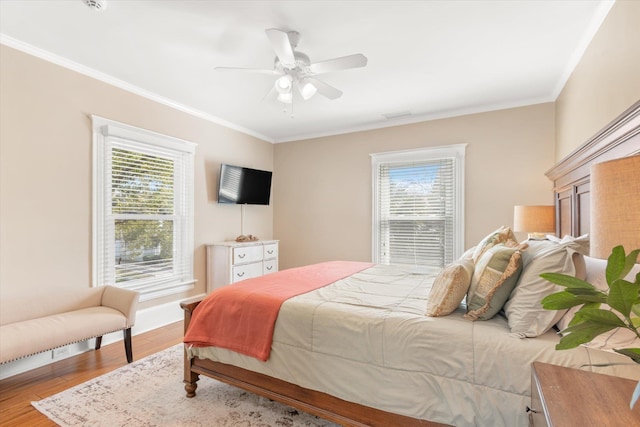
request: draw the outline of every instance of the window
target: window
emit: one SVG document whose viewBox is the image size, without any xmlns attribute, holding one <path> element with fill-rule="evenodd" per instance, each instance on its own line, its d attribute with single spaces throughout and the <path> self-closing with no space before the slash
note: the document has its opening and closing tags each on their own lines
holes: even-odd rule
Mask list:
<svg viewBox="0 0 640 427">
<path fill-rule="evenodd" d="M 373 259 L 374 263 L 414 265 L 418 268 L 427 266 L 442 267 L 461 255 L 464 243 L 464 158 L 466 144 L 407 151 L 372 154 L 373 190 Z"/>
<path fill-rule="evenodd" d="M 113 285 L 138 291 L 142 301 L 188 290 L 194 288 L 193 269 L 193 168 L 195 144 L 98 117 L 92 115 L 94 154 L 93 187 L 94 194 L 93 223 L 93 286 Z"/>
</svg>

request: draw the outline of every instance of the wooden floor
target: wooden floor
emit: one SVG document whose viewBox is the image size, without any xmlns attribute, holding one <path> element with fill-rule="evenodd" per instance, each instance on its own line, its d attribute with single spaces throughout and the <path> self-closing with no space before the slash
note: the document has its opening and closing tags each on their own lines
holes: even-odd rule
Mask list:
<svg viewBox="0 0 640 427">
<path fill-rule="evenodd" d="M 123 341 L 103 346 L 99 351 L 89 351 L 0 381 L 0 426 L 55 426 L 55 424 L 31 406 L 31 402 L 47 397 L 123 366 L 127 365 Z M 183 335 L 183 322 L 179 322 L 142 334 L 133 336 L 132 343 L 134 361 L 165 349 L 181 342 Z"/>
</svg>

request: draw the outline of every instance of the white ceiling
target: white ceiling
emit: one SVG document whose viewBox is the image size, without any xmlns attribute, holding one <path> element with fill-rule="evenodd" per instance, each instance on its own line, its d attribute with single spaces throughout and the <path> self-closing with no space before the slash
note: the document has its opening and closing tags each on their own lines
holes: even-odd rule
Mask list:
<svg viewBox="0 0 640 427">
<path fill-rule="evenodd" d="M 375 128 L 484 111 L 554 101 L 613 3 L 611 1 L 581 0 L 361 1 L 203 1 L 107 0 L 107 8 L 99 13 L 89 9 L 82 0 L 0 0 L 0 42 L 9 45 L 273 143 Z M 275 76 L 214 71 L 217 66 L 272 68 L 275 55 L 264 32 L 268 28 L 297 31 L 302 35 L 297 50 L 305 53 L 315 62 L 361 52 L 369 59 L 366 67 L 321 75 L 322 80 L 345 92 L 340 98 L 332 101 L 317 95 L 308 101 L 294 103 L 293 119 L 276 100 L 262 100 L 273 86 Z M 387 120 L 382 114 L 408 113 L 412 116 Z"/>
</svg>

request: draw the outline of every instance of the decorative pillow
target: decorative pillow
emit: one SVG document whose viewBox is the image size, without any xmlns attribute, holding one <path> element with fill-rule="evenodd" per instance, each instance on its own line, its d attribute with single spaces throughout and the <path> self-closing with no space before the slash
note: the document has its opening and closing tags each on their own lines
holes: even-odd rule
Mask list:
<svg viewBox="0 0 640 427">
<path fill-rule="evenodd" d="M 589 343 L 583 345 L 587 347 L 605 350 L 610 350 L 622 348 L 640 348 L 640 339 L 630 331 L 626 329 L 617 328 L 598 336 Z M 584 257 L 584 261 L 587 273 L 584 279 L 598 289 L 605 291 L 609 289 L 605 276 L 607 261 L 589 257 Z M 575 313 L 581 306 L 570 308 L 563 317 L 558 321 L 557 325 L 560 330 L 566 329 L 573 318 Z M 640 273 L 640 264 L 636 264 L 625 278 L 627 281 L 634 281 L 637 274 Z M 607 304 L 601 304 L 600 309 L 611 309 Z"/>
<path fill-rule="evenodd" d="M 432 317 L 445 316 L 453 312 L 460 304 L 466 294 L 470 284 L 474 266 L 473 262 L 469 259 L 461 259 L 445 267 L 434 280 L 433 285 L 428 298 L 426 315 Z"/>
<path fill-rule="evenodd" d="M 485 251 L 478 260 L 475 266 L 467 298 L 467 313 L 464 318 L 470 320 L 488 320 L 501 310 L 516 284 L 522 269 L 522 258 L 521 251 L 527 247 L 526 243 L 517 247 L 500 243 L 493 246 Z"/>
<path fill-rule="evenodd" d="M 549 240 L 529 241 L 529 248 L 523 255 L 523 271 L 516 286 L 504 307 L 512 335 L 519 338 L 539 336 L 551 329 L 568 310 L 547 310 L 542 307 L 541 300 L 546 296 L 565 289 L 540 277 L 541 273 L 554 272 L 575 276 L 576 268 L 573 257 L 582 258 L 576 251 L 584 251 L 588 246 L 588 238 L 584 236 L 578 239 L 568 239 L 563 242 Z"/>
<path fill-rule="evenodd" d="M 460 256 L 459 261 L 471 261 L 473 264 L 473 254 L 475 251 L 476 247 L 473 247 L 468 249 Z"/>
<path fill-rule="evenodd" d="M 487 250 L 492 247 L 500 243 L 505 243 L 511 241 L 517 244 L 517 240 L 513 232 L 509 227 L 501 226 L 501 227 L 483 238 L 475 248 L 472 256 L 474 263 L 477 263 L 482 254 Z"/>
</svg>

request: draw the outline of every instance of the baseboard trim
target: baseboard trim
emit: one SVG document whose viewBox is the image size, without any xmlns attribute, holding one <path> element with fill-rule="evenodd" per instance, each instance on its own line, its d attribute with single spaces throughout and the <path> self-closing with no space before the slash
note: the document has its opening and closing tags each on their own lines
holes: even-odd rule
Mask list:
<svg viewBox="0 0 640 427">
<path fill-rule="evenodd" d="M 68 345 L 52 351 L 45 352 L 4 364 L 0 365 L 0 380 L 43 366 L 80 354 L 87 351 L 93 351 L 95 343 L 95 339 L 90 339 L 85 341 Z M 132 330 L 133 336 L 147 332 L 182 320 L 183 318 L 183 312 L 180 306 L 180 300 L 140 310 L 136 313 L 136 322 Z M 103 336 L 102 346 L 118 342 L 123 340 L 123 331 L 119 331 Z M 123 347 L 122 352 L 123 356 L 123 360 L 127 361 Z M 135 360 L 135 347 L 133 347 L 133 354 Z M 195 296 L 204 298 L 205 294 Z"/>
</svg>

